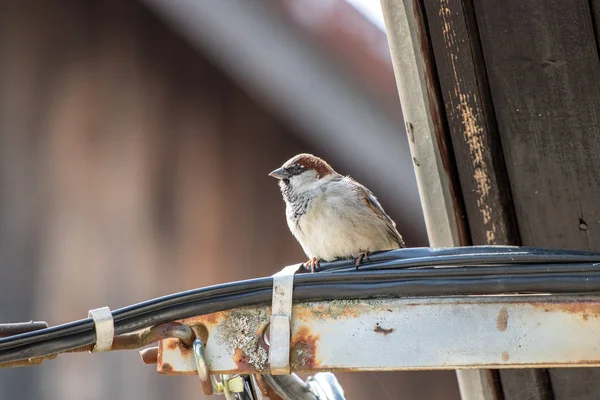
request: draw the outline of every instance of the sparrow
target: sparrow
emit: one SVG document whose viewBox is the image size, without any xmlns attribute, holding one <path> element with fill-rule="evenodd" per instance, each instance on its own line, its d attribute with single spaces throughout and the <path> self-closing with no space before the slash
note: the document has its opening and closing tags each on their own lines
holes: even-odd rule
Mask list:
<svg viewBox="0 0 600 400">
<path fill-rule="evenodd" d="M 286 207 L 286 216 L 288 227 L 302 247 L 309 260 L 303 265 L 313 273 L 321 260 L 328 261 L 345 258 L 356 258 L 356 268 L 360 265 L 364 257 L 367 259 L 370 252 L 396 249 L 406 247 L 394 221 L 389 217 L 371 191 L 350 177 L 340 175 L 324 160 L 311 154 L 303 153 L 292 157 L 279 168 L 273 171 L 268 175 L 279 180 L 279 184 Z"/>
</svg>

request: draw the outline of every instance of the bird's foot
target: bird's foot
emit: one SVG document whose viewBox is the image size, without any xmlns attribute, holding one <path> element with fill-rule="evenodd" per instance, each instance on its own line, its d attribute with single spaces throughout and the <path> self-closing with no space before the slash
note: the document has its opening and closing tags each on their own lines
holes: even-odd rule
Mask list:
<svg viewBox="0 0 600 400">
<path fill-rule="evenodd" d="M 314 257 L 313 257 L 304 263 L 304 267 L 308 269 L 310 267 L 311 274 L 312 273 L 314 273 L 316 268 L 319 266 L 320 261 L 318 258 Z"/>
<path fill-rule="evenodd" d="M 369 260 L 369 251 L 364 251 L 366 252 L 360 252 L 358 256 L 355 265 L 355 266 L 358 271 L 358 268 L 364 260 Z"/>
</svg>

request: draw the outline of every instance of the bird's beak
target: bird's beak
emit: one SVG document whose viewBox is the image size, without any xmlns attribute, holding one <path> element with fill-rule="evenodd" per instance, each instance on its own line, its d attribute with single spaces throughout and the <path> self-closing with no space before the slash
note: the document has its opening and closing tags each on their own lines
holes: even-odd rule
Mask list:
<svg viewBox="0 0 600 400">
<path fill-rule="evenodd" d="M 280 180 L 285 179 L 287 179 L 291 177 L 291 174 L 282 167 L 270 172 L 269 175 L 270 176 Z"/>
</svg>

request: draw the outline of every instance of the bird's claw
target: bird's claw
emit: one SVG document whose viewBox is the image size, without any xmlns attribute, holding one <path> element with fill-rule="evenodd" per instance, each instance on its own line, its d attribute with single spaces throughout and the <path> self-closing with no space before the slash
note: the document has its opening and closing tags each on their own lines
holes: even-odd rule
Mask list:
<svg viewBox="0 0 600 400">
<path fill-rule="evenodd" d="M 358 269 L 358 268 L 361 264 L 363 260 L 364 259 L 369 260 L 369 252 L 367 251 L 365 252 L 360 252 L 358 256 L 355 265 L 357 271 Z"/>
<path fill-rule="evenodd" d="M 320 261 L 318 258 L 314 257 L 313 257 L 304 263 L 304 267 L 308 269 L 310 267 L 311 274 L 312 273 L 314 273 L 316 268 L 319 266 Z"/>
</svg>

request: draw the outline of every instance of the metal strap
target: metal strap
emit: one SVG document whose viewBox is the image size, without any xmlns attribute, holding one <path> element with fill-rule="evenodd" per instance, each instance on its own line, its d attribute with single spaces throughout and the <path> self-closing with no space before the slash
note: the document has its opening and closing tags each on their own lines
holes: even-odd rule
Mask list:
<svg viewBox="0 0 600 400">
<path fill-rule="evenodd" d="M 273 275 L 273 286 L 272 307 L 269 336 L 269 355 L 270 371 L 272 375 L 290 374 L 290 369 L 289 359 L 290 355 L 291 321 L 294 275 L 302 264 L 298 264 L 285 267 L 279 272 Z"/>
<path fill-rule="evenodd" d="M 88 316 L 94 320 L 96 337 L 96 342 L 91 352 L 102 352 L 111 350 L 114 336 L 114 323 L 111 311 L 110 311 L 109 307 L 101 307 L 103 308 L 94 309 L 89 311 Z"/>
</svg>

